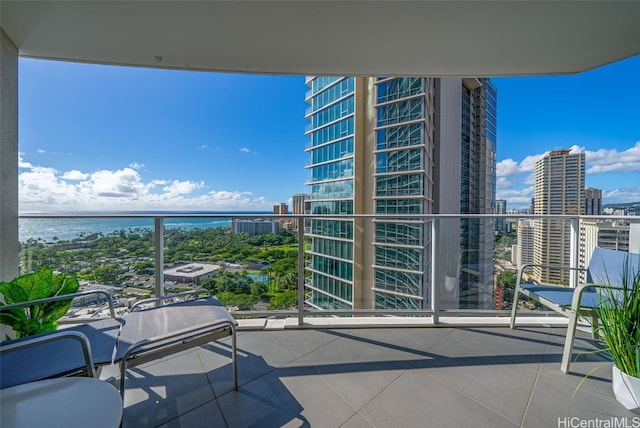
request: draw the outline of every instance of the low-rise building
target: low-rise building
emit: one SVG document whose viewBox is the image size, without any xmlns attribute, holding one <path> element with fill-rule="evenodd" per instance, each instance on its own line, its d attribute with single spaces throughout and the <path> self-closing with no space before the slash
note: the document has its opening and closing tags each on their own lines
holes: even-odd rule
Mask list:
<svg viewBox="0 0 640 428">
<path fill-rule="evenodd" d="M 193 263 L 174 268 L 165 270 L 164 275 L 165 281 L 174 281 L 180 283 L 184 283 L 199 284 L 203 279 L 215 276 L 215 271 L 221 268 L 221 265 L 200 263 Z"/>
<path fill-rule="evenodd" d="M 278 220 L 262 219 L 242 219 L 234 218 L 232 221 L 232 230 L 234 234 L 239 233 L 246 233 L 251 236 L 270 233 L 275 234 L 279 234 L 279 224 Z"/>
</svg>

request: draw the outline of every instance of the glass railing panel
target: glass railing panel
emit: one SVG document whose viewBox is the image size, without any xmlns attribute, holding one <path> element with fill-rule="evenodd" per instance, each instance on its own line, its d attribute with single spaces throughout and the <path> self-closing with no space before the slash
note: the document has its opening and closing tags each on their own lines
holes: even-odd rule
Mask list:
<svg viewBox="0 0 640 428">
<path fill-rule="evenodd" d="M 378 316 L 399 315 L 432 316 L 434 309 L 440 316 L 459 315 L 507 315 L 512 303 L 517 267 L 532 262 L 537 236 L 533 231 L 535 222 L 548 222 L 546 229 L 553 244 L 566 243 L 560 250 L 551 247 L 545 252 L 550 256 L 568 251 L 579 239 L 570 237 L 580 228 L 576 219 L 508 218 L 504 216 L 454 216 L 334 215 L 310 216 L 297 222 L 294 215 L 213 214 L 166 215 L 125 218 L 113 216 L 87 218 L 32 218 L 26 215 L 20 219 L 20 272 L 29 272 L 45 265 L 76 276 L 85 287 L 94 286 L 109 289 L 120 307 L 125 308 L 139 299 L 156 294 L 156 278 L 162 278 L 162 293 L 169 294 L 204 287 L 219 297 L 237 317 L 298 316 Z M 164 264 L 160 273 L 156 271 L 154 225 L 155 218 L 162 219 Z M 523 300 L 518 304 L 522 310 L 545 309 Z M 577 265 L 586 263 L 579 247 L 572 253 Z M 258 225 L 244 225 L 254 218 L 262 218 Z M 524 279 L 541 281 L 531 272 Z M 559 283 L 570 285 L 571 281 L 561 277 Z M 234 228 L 233 216 L 241 220 Z M 304 269 L 299 276 L 298 268 L 300 261 Z M 542 262 L 556 263 L 550 259 Z"/>
<path fill-rule="evenodd" d="M 80 291 L 104 290 L 110 293 L 118 313 L 138 299 L 149 297 L 154 294 L 154 270 L 153 220 L 146 218 L 76 218 L 20 218 L 19 223 L 19 270 L 21 274 L 33 272 L 45 266 L 62 273 L 75 276 L 80 284 Z M 71 323 L 76 318 L 90 318 L 108 316 L 108 306 L 104 296 L 92 296 L 75 299 L 66 317 Z"/>
</svg>

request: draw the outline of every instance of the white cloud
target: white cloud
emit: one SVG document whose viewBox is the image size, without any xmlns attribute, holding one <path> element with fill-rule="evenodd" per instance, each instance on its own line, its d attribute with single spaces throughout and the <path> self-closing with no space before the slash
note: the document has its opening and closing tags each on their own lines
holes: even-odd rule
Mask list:
<svg viewBox="0 0 640 428">
<path fill-rule="evenodd" d="M 589 151 L 585 151 L 586 155 L 587 169 L 586 174 L 595 174 L 609 172 L 640 172 L 640 140 L 634 146 L 620 152 L 615 149 L 601 149 L 593 152 Z"/>
<path fill-rule="evenodd" d="M 635 202 L 640 201 L 640 186 L 634 187 L 620 189 L 616 189 L 607 191 L 603 191 L 603 198 L 606 202 L 610 201 L 622 203 L 629 202 Z"/>
<path fill-rule="evenodd" d="M 207 184 L 202 181 L 155 179 L 145 182 L 137 171 L 129 167 L 118 170 L 101 170 L 88 174 L 75 170 L 60 173 L 53 168 L 36 166 L 24 160 L 20 154 L 20 165 L 24 170 L 19 175 L 19 188 L 20 210 L 24 212 L 82 211 L 153 210 L 194 210 L 201 211 L 224 210 L 233 211 L 256 210 L 270 210 L 274 203 L 252 193 L 233 190 L 217 190 L 201 193 Z"/>
<path fill-rule="evenodd" d="M 205 150 L 209 148 L 209 145 L 203 144 L 205 145 L 201 145 L 199 148 L 199 149 L 204 150 Z"/>
<path fill-rule="evenodd" d="M 42 149 L 38 149 L 37 152 L 38 154 L 42 154 L 46 153 L 46 150 Z"/>
<path fill-rule="evenodd" d="M 89 176 L 89 175 L 77 170 L 71 170 L 64 173 L 61 178 L 67 180 L 86 180 Z"/>
<path fill-rule="evenodd" d="M 145 165 L 141 163 L 135 162 L 133 162 L 129 164 L 129 167 L 135 170 L 139 170 L 143 169 Z"/>
<path fill-rule="evenodd" d="M 79 196 L 76 187 L 61 180 L 56 175 L 56 170 L 52 168 L 40 167 L 33 167 L 28 171 L 20 173 L 18 178 L 19 186 L 19 196 L 20 208 L 23 209 L 30 204 L 38 204 L 43 206 L 45 210 L 54 205 L 65 207 L 70 204 L 77 203 Z"/>
<path fill-rule="evenodd" d="M 526 172 L 533 172 L 535 169 L 535 163 L 545 154 L 540 154 L 536 155 L 530 155 L 526 157 L 519 163 L 510 158 L 505 159 L 497 163 L 496 167 L 497 169 L 496 171 L 497 177 L 505 177 L 516 176 Z"/>
<path fill-rule="evenodd" d="M 137 171 L 130 168 L 123 168 L 125 169 L 115 171 L 103 170 L 95 172 L 90 175 L 89 180 L 81 182 L 78 186 L 81 192 L 85 194 L 108 198 L 138 198 L 146 194 L 148 190 Z"/>
<path fill-rule="evenodd" d="M 31 163 L 24 161 L 24 153 L 20 152 L 18 154 L 18 167 L 21 168 L 31 168 L 33 167 Z"/>
<path fill-rule="evenodd" d="M 204 182 L 180 181 L 174 180 L 171 184 L 163 188 L 163 191 L 169 196 L 173 196 L 190 194 L 195 190 L 200 188 L 204 186 Z"/>
<path fill-rule="evenodd" d="M 513 160 L 514 159 L 509 158 L 501 161 L 497 163 L 496 168 L 496 173 L 498 177 L 505 177 L 517 175 L 521 172 L 518 163 Z"/>
<path fill-rule="evenodd" d="M 243 148 L 240 148 L 240 151 L 244 153 L 249 153 L 250 151 L 250 149 L 245 147 L 241 147 Z"/>
</svg>

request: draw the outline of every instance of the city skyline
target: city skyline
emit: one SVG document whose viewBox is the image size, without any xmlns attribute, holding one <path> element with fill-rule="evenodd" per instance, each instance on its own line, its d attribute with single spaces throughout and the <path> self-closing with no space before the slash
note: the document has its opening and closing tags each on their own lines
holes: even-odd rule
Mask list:
<svg viewBox="0 0 640 428">
<path fill-rule="evenodd" d="M 305 124 L 304 77 L 208 73 L 78 64 L 20 58 L 20 211 L 127 210 L 271 210 L 275 203 L 288 202 L 293 194 L 306 192 Z M 533 165 L 542 154 L 556 148 L 569 148 L 586 153 L 586 185 L 603 189 L 603 203 L 640 201 L 640 104 L 640 89 L 628 84 L 628 79 L 640 71 L 640 57 L 635 57 L 575 76 L 517 77 L 492 79 L 499 92 L 497 161 L 498 179 L 497 198 L 507 200 L 509 209 L 529 206 L 533 191 Z"/>
</svg>

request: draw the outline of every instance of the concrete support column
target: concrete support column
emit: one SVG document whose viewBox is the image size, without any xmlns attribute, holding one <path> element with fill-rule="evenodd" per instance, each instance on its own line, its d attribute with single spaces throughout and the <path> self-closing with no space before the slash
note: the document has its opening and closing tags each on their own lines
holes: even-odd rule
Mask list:
<svg viewBox="0 0 640 428">
<path fill-rule="evenodd" d="M 18 48 L 0 28 L 0 280 L 7 281 L 18 275 L 18 128 Z"/>
</svg>

